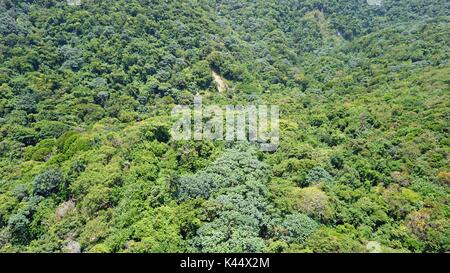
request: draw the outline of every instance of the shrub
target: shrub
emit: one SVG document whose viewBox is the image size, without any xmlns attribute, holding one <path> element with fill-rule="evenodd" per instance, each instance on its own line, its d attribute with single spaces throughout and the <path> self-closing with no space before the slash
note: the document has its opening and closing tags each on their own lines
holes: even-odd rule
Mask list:
<svg viewBox="0 0 450 273">
<path fill-rule="evenodd" d="M 13 237 L 13 241 L 20 244 L 26 244 L 30 239 L 29 225 L 30 223 L 29 219 L 23 214 L 22 213 L 18 213 L 11 216 L 8 222 L 8 226 Z"/>
<path fill-rule="evenodd" d="M 289 243 L 303 243 L 308 237 L 312 233 L 320 226 L 316 222 L 306 215 L 298 213 L 293 213 L 295 214 L 288 215 L 280 225 L 276 229 L 275 234 L 281 239 Z"/>
<path fill-rule="evenodd" d="M 47 148 L 42 148 L 37 150 L 36 150 L 31 157 L 32 160 L 37 161 L 45 161 L 51 153 L 51 149 Z"/>
<path fill-rule="evenodd" d="M 299 197 L 297 201 L 294 205 L 294 208 L 300 212 L 304 213 L 311 216 L 317 216 L 320 218 L 328 216 L 329 213 L 328 208 L 328 196 L 323 191 L 316 187 L 308 187 L 301 190 L 299 194 Z"/>
<path fill-rule="evenodd" d="M 41 139 L 48 138 L 56 138 L 60 136 L 66 131 L 69 129 L 69 126 L 61 122 L 55 121 L 41 121 L 43 122 L 39 122 L 36 126 L 36 130 L 39 132 L 39 136 Z"/>
<path fill-rule="evenodd" d="M 326 227 L 324 227 L 319 229 L 310 236 L 305 243 L 306 248 L 315 253 L 341 253 L 360 252 L 364 251 L 364 246 L 359 242 L 353 238 L 352 234 L 346 233 L 341 233 L 333 229 Z"/>
<path fill-rule="evenodd" d="M 34 195 L 38 195 L 46 197 L 59 191 L 63 181 L 63 177 L 62 173 L 58 170 L 54 169 L 51 169 L 35 177 L 33 181 L 33 193 Z"/>
<path fill-rule="evenodd" d="M 322 167 L 316 166 L 307 173 L 305 180 L 305 185 L 309 185 L 316 184 L 322 182 L 330 183 L 333 182 L 333 177 L 324 169 Z"/>
</svg>

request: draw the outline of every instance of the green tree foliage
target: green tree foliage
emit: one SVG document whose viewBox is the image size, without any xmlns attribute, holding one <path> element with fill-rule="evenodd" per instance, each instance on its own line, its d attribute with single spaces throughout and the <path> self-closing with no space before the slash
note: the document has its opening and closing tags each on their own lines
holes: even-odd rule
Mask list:
<svg viewBox="0 0 450 273">
<path fill-rule="evenodd" d="M 259 161 L 252 149 L 244 150 L 245 146 L 238 148 L 227 151 L 207 168 L 196 173 L 197 177 L 202 176 L 218 180 L 214 187 L 206 188 L 207 195 L 187 195 L 191 198 L 199 197 L 209 198 L 204 205 L 205 213 L 211 217 L 207 222 L 198 229 L 197 234 L 192 240 L 191 245 L 203 252 L 260 252 L 265 251 L 266 247 L 264 240 L 260 236 L 266 228 L 269 215 L 267 213 L 268 201 L 267 178 L 267 166 Z M 179 193 L 185 193 L 182 187 Z M 180 198 L 185 197 L 181 194 Z"/>
<path fill-rule="evenodd" d="M 286 216 L 286 217 L 280 224 L 275 226 L 274 231 L 277 237 L 289 243 L 303 243 L 308 236 L 312 233 L 318 228 L 318 224 L 313 220 L 306 215 L 297 213 L 295 213 Z"/>
<path fill-rule="evenodd" d="M 29 242 L 30 238 L 30 234 L 29 227 L 30 222 L 28 218 L 24 214 L 20 213 L 13 215 L 9 218 L 8 225 L 9 228 L 12 235 L 15 241 L 19 243 L 25 243 Z"/>
<path fill-rule="evenodd" d="M 186 176 L 182 177 L 176 181 L 177 192 L 177 196 L 181 201 L 186 200 L 189 198 L 203 198 L 208 199 L 212 193 L 222 188 L 226 188 L 243 184 L 250 180 L 253 181 L 260 181 L 265 179 L 267 167 L 257 159 L 251 152 L 247 151 L 242 152 L 237 150 L 231 150 L 224 154 L 209 166 L 193 175 Z"/>
<path fill-rule="evenodd" d="M 52 169 L 36 176 L 33 181 L 33 194 L 41 196 L 46 197 L 50 195 L 59 191 L 63 185 L 64 180 L 63 175 L 58 169 Z"/>
<path fill-rule="evenodd" d="M 0 4 L 0 252 L 450 252 L 449 195 L 450 177 L 448 149 L 450 17 L 447 0 L 383 0 L 380 6 L 361 0 L 268 0 L 242 1 L 236 0 L 164 1 L 142 0 L 85 1 L 79 6 L 70 6 L 64 1 L 22 1 L 2 0 Z M 174 141 L 169 133 L 174 120 L 170 114 L 175 104 L 192 105 L 194 95 L 202 95 L 204 105 L 278 105 L 280 109 L 280 144 L 275 152 L 263 152 L 250 144 L 221 141 Z M 227 84 L 226 90 L 219 93 L 213 72 Z"/>
</svg>

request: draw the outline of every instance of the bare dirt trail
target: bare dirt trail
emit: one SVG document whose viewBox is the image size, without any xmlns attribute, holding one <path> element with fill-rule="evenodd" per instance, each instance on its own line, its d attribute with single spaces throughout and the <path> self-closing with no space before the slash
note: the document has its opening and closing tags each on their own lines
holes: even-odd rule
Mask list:
<svg viewBox="0 0 450 273">
<path fill-rule="evenodd" d="M 227 85 L 220 75 L 219 75 L 214 71 L 212 71 L 212 76 L 215 83 L 219 92 L 222 93 L 226 90 L 228 86 Z"/>
</svg>

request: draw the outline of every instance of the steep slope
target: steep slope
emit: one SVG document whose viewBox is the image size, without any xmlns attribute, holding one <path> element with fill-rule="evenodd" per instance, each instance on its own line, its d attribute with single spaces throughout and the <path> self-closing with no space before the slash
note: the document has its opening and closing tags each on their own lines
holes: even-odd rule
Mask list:
<svg viewBox="0 0 450 273">
<path fill-rule="evenodd" d="M 0 250 L 4 252 L 211 252 L 364 252 L 373 250 L 391 252 L 446 252 L 450 251 L 448 130 L 449 126 L 449 43 L 450 29 L 448 0 L 403 1 L 384 0 L 380 6 L 369 5 L 363 0 L 339 1 L 335 0 L 175 1 L 130 0 L 106 1 L 82 0 L 81 6 L 68 6 L 65 1 L 48 0 L 20 1 L 0 1 L 0 231 Z M 281 144 L 274 153 L 262 153 L 247 143 L 173 141 L 168 133 L 173 121 L 169 114 L 174 104 L 192 104 L 194 94 L 204 95 L 204 104 L 278 104 L 281 111 Z M 227 92 L 217 92 L 212 70 L 227 83 Z"/>
</svg>

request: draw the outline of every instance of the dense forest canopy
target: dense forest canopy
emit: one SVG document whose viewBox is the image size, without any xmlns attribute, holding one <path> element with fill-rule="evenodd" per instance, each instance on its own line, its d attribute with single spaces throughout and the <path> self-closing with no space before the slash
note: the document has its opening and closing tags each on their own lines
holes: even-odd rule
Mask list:
<svg viewBox="0 0 450 273">
<path fill-rule="evenodd" d="M 81 5 L 70 5 L 64 0 L 0 0 L 0 252 L 450 252 L 450 164 L 449 160 L 450 80 L 450 2 L 446 0 L 254 0 L 250 1 L 224 0 L 159 1 L 153 0 L 81 0 Z M 280 107 L 280 145 L 275 152 L 262 152 L 252 143 L 216 141 L 173 141 L 169 132 L 173 122 L 170 112 L 175 104 L 191 105 L 195 94 L 202 94 L 204 103 L 221 105 L 274 104 Z M 224 91 L 218 92 L 214 75 L 223 81 Z"/>
</svg>

